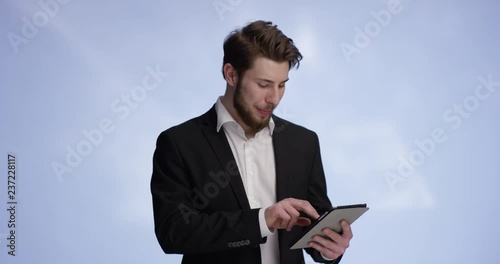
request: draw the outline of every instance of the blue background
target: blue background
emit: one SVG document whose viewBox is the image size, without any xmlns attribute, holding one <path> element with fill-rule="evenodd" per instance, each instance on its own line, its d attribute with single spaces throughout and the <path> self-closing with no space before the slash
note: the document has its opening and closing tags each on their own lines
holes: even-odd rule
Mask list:
<svg viewBox="0 0 500 264">
<path fill-rule="evenodd" d="M 342 263 L 499 263 L 500 234 L 498 213 L 500 177 L 500 95 L 499 4 L 495 1 L 387 1 L 261 1 L 239 0 L 202 1 L 60 1 L 7 1 L 0 2 L 1 116 L 0 155 L 4 156 L 0 195 L 0 263 L 180 263 L 180 255 L 164 255 L 154 237 L 151 198 L 149 187 L 156 136 L 163 130 L 205 112 L 225 90 L 225 83 L 220 72 L 222 60 L 222 42 L 229 32 L 253 20 L 271 20 L 294 41 L 304 56 L 299 69 L 291 71 L 287 89 L 276 115 L 314 130 L 319 134 L 329 194 L 334 204 L 368 203 L 371 209 L 353 225 L 354 237 Z M 15 153 L 17 164 L 16 257 L 8 256 L 7 153 Z M 167 72 L 156 88 L 141 94 L 140 101 L 127 105 L 124 100 L 149 74 L 148 67 Z M 108 122 L 110 130 L 92 145 L 84 133 L 97 130 L 102 122 Z M 88 152 L 70 167 L 66 160 L 70 149 L 76 150 L 79 146 Z M 64 172 L 53 169 L 57 164 L 68 166 Z M 493 81 L 488 91 L 480 79 Z M 425 154 L 417 142 L 427 142 Z M 431 137 L 435 130 L 442 132 L 435 140 Z M 475 89 L 480 89 L 482 99 L 478 99 Z M 461 104 L 464 112 L 457 112 Z"/>
</svg>

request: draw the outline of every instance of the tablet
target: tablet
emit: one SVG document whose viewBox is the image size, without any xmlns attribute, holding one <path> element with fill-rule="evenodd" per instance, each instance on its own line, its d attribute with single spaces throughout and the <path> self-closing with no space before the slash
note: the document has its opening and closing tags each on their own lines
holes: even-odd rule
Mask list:
<svg viewBox="0 0 500 264">
<path fill-rule="evenodd" d="M 317 235 L 326 236 L 320 231 L 326 227 L 330 228 L 338 233 L 341 233 L 342 229 L 340 225 L 340 220 L 346 220 L 350 224 L 351 224 L 369 209 L 366 204 L 354 204 L 352 205 L 348 205 L 338 206 L 333 208 L 326 212 L 322 215 L 316 220 L 312 222 L 310 226 L 306 229 L 304 233 L 295 240 L 291 245 L 292 245 L 290 249 L 295 249 L 306 248 L 310 247 L 307 243 L 311 241 L 311 237 L 317 234 Z"/>
</svg>

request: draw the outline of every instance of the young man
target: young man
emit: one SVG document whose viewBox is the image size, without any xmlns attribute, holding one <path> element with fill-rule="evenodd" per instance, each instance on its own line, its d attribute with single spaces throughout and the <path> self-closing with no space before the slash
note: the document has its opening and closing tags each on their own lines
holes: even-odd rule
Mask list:
<svg viewBox="0 0 500 264">
<path fill-rule="evenodd" d="M 332 206 L 328 198 L 317 135 L 311 131 L 282 119 L 272 114 L 284 94 L 289 70 L 298 66 L 302 56 L 292 41 L 270 22 L 256 21 L 228 35 L 224 43 L 223 75 L 227 83 L 225 94 L 219 98 L 211 109 L 202 115 L 165 131 L 159 136 L 153 159 L 153 171 L 151 183 L 156 235 L 164 252 L 184 254 L 182 263 L 240 263 L 287 264 L 304 263 L 303 250 L 290 250 L 290 243 L 317 217 Z M 343 235 L 328 229 L 323 230 L 328 239 L 320 236 L 313 237 L 307 251 L 316 262 L 337 263 L 347 248 L 352 237 L 350 226 L 343 220 Z"/>
</svg>

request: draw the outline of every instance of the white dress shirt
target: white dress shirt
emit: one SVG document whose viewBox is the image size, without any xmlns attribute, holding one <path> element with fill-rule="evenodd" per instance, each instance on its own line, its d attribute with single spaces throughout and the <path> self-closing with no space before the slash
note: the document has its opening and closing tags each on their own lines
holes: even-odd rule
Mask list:
<svg viewBox="0 0 500 264">
<path fill-rule="evenodd" d="M 257 133 L 253 138 L 247 139 L 243 128 L 237 123 L 224 106 L 218 97 L 215 108 L 217 113 L 217 133 L 223 128 L 239 169 L 248 200 L 252 209 L 259 208 L 259 223 L 262 238 L 267 236 L 266 243 L 260 245 L 262 264 L 279 264 L 279 255 L 278 236 L 277 232 L 271 232 L 267 226 L 264 214 L 264 209 L 276 203 L 276 174 L 274 152 L 272 141 L 272 135 L 275 125 L 271 116 L 269 125 Z"/>
</svg>

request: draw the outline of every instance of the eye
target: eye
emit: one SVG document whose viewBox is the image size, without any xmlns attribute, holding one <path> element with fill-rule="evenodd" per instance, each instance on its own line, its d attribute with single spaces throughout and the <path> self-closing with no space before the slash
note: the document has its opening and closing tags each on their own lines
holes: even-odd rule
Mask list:
<svg viewBox="0 0 500 264">
<path fill-rule="evenodd" d="M 258 83 L 258 86 L 262 88 L 265 88 L 269 85 L 266 84 Z"/>
<path fill-rule="evenodd" d="M 281 84 L 280 83 L 279 88 L 284 88 L 285 86 L 284 82 L 283 84 Z"/>
</svg>

